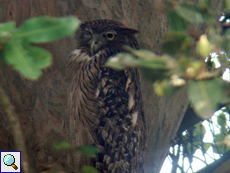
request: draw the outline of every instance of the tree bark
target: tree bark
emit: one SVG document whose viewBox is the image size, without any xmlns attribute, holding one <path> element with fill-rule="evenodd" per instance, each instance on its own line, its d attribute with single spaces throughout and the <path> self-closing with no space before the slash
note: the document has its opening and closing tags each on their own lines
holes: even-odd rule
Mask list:
<svg viewBox="0 0 230 173">
<path fill-rule="evenodd" d="M 36 81 L 29 81 L 25 79 L 8 66 L 1 62 L 0 67 L 0 83 L 10 98 L 15 110 L 19 117 L 27 150 L 29 156 L 31 172 L 40 172 L 44 166 L 55 163 L 63 166 L 66 172 L 70 172 L 72 165 L 67 165 L 66 152 L 54 150 L 53 143 L 66 140 L 63 128 L 69 119 L 66 114 L 66 91 L 68 87 L 70 79 L 67 77 L 68 69 L 66 69 L 66 59 L 75 46 L 74 36 L 71 36 L 49 44 L 40 45 L 52 52 L 53 58 L 53 65 L 45 70 L 43 76 Z M 19 0 L 0 0 L 0 4 L 1 14 L 0 18 L 1 22 L 13 20 L 19 25 L 28 18 L 42 15 L 57 16 L 62 16 L 75 15 L 83 21 L 87 20 L 102 19 L 106 18 L 119 21 L 129 27 L 138 29 L 140 33 L 137 37 L 140 44 L 140 48 L 149 49 L 159 54 L 161 41 L 167 31 L 167 20 L 166 15 L 161 13 L 154 8 L 159 6 L 158 0 L 145 0 L 147 1 L 135 0 L 116 1 L 96 0 Z M 186 86 L 169 99 L 164 98 L 160 98 L 155 94 L 151 83 L 142 78 L 141 83 L 142 92 L 144 103 L 144 108 L 148 129 L 148 138 L 146 152 L 145 173 L 155 173 L 159 172 L 169 148 L 171 140 L 173 140 L 180 124 L 188 104 L 188 100 L 186 94 Z M 0 137 L 0 150 L 6 150 L 13 151 L 15 148 L 12 136 L 8 129 L 9 125 L 4 113 L 3 108 L 0 108 L 0 133 L 5 135 Z"/>
</svg>

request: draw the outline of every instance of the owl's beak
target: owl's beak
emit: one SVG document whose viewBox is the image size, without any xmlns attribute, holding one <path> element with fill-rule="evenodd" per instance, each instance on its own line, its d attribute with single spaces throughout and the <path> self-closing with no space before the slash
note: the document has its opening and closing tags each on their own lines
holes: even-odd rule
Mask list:
<svg viewBox="0 0 230 173">
<path fill-rule="evenodd" d="M 91 42 L 91 54 L 93 55 L 102 47 L 104 42 L 103 41 L 104 37 L 103 39 L 103 36 L 99 35 L 94 35 Z"/>
</svg>

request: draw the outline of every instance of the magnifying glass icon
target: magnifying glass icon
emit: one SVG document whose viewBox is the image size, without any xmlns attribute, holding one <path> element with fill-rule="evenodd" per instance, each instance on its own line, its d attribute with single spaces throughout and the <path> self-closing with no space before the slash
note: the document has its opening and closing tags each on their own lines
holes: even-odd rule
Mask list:
<svg viewBox="0 0 230 173">
<path fill-rule="evenodd" d="M 18 168 L 15 164 L 15 159 L 13 155 L 9 154 L 8 154 L 4 156 L 3 160 L 4 164 L 8 166 L 12 166 L 16 171 Z"/>
</svg>

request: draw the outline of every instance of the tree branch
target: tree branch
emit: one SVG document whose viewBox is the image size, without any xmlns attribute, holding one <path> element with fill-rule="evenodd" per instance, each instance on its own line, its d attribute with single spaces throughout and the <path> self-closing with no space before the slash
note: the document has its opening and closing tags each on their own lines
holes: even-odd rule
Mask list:
<svg viewBox="0 0 230 173">
<path fill-rule="evenodd" d="M 20 123 L 18 117 L 18 116 L 15 112 L 13 106 L 12 106 L 9 98 L 1 86 L 0 89 L 0 106 L 2 106 L 6 114 L 8 120 L 10 124 L 11 132 L 14 138 L 14 141 L 16 146 L 16 150 L 21 151 L 21 157 L 23 172 L 28 173 L 29 173 L 28 157 L 27 154 L 24 141 L 23 138 Z"/>
</svg>

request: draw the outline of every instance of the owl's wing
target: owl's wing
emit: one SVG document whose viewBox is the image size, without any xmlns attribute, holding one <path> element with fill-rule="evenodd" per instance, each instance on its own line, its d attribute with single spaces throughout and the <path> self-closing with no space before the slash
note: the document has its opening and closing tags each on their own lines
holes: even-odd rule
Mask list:
<svg viewBox="0 0 230 173">
<path fill-rule="evenodd" d="M 145 143 L 146 136 L 145 135 L 145 121 L 143 113 L 141 93 L 140 92 L 140 88 L 138 70 L 129 68 L 129 69 L 118 71 L 105 67 L 102 70 L 100 79 L 97 90 L 98 100 L 102 100 L 104 103 L 103 109 L 105 110 L 100 118 L 100 123 L 98 129 L 100 142 L 104 148 L 103 155 L 99 155 L 96 161 L 96 168 L 103 172 L 108 170 L 117 173 L 138 172 L 142 172 Z"/>
<path fill-rule="evenodd" d="M 75 147 L 89 145 L 96 145 L 98 141 L 97 140 L 97 135 L 95 131 L 99 123 L 100 111 L 99 107 L 101 107 L 100 102 L 96 101 L 95 94 L 96 89 L 99 78 L 99 60 L 101 55 L 99 53 L 93 57 L 91 57 L 85 53 L 84 53 L 79 49 L 74 50 L 69 59 L 69 66 L 68 66 L 71 70 L 71 83 L 68 92 L 68 106 L 67 111 L 70 118 L 69 127 L 69 138 L 71 142 L 72 147 Z M 85 156 L 77 152 L 72 155 L 74 155 L 72 160 L 74 164 L 70 165 L 75 165 L 75 169 L 79 169 L 83 165 L 92 165 L 92 160 L 88 157 Z"/>
</svg>

